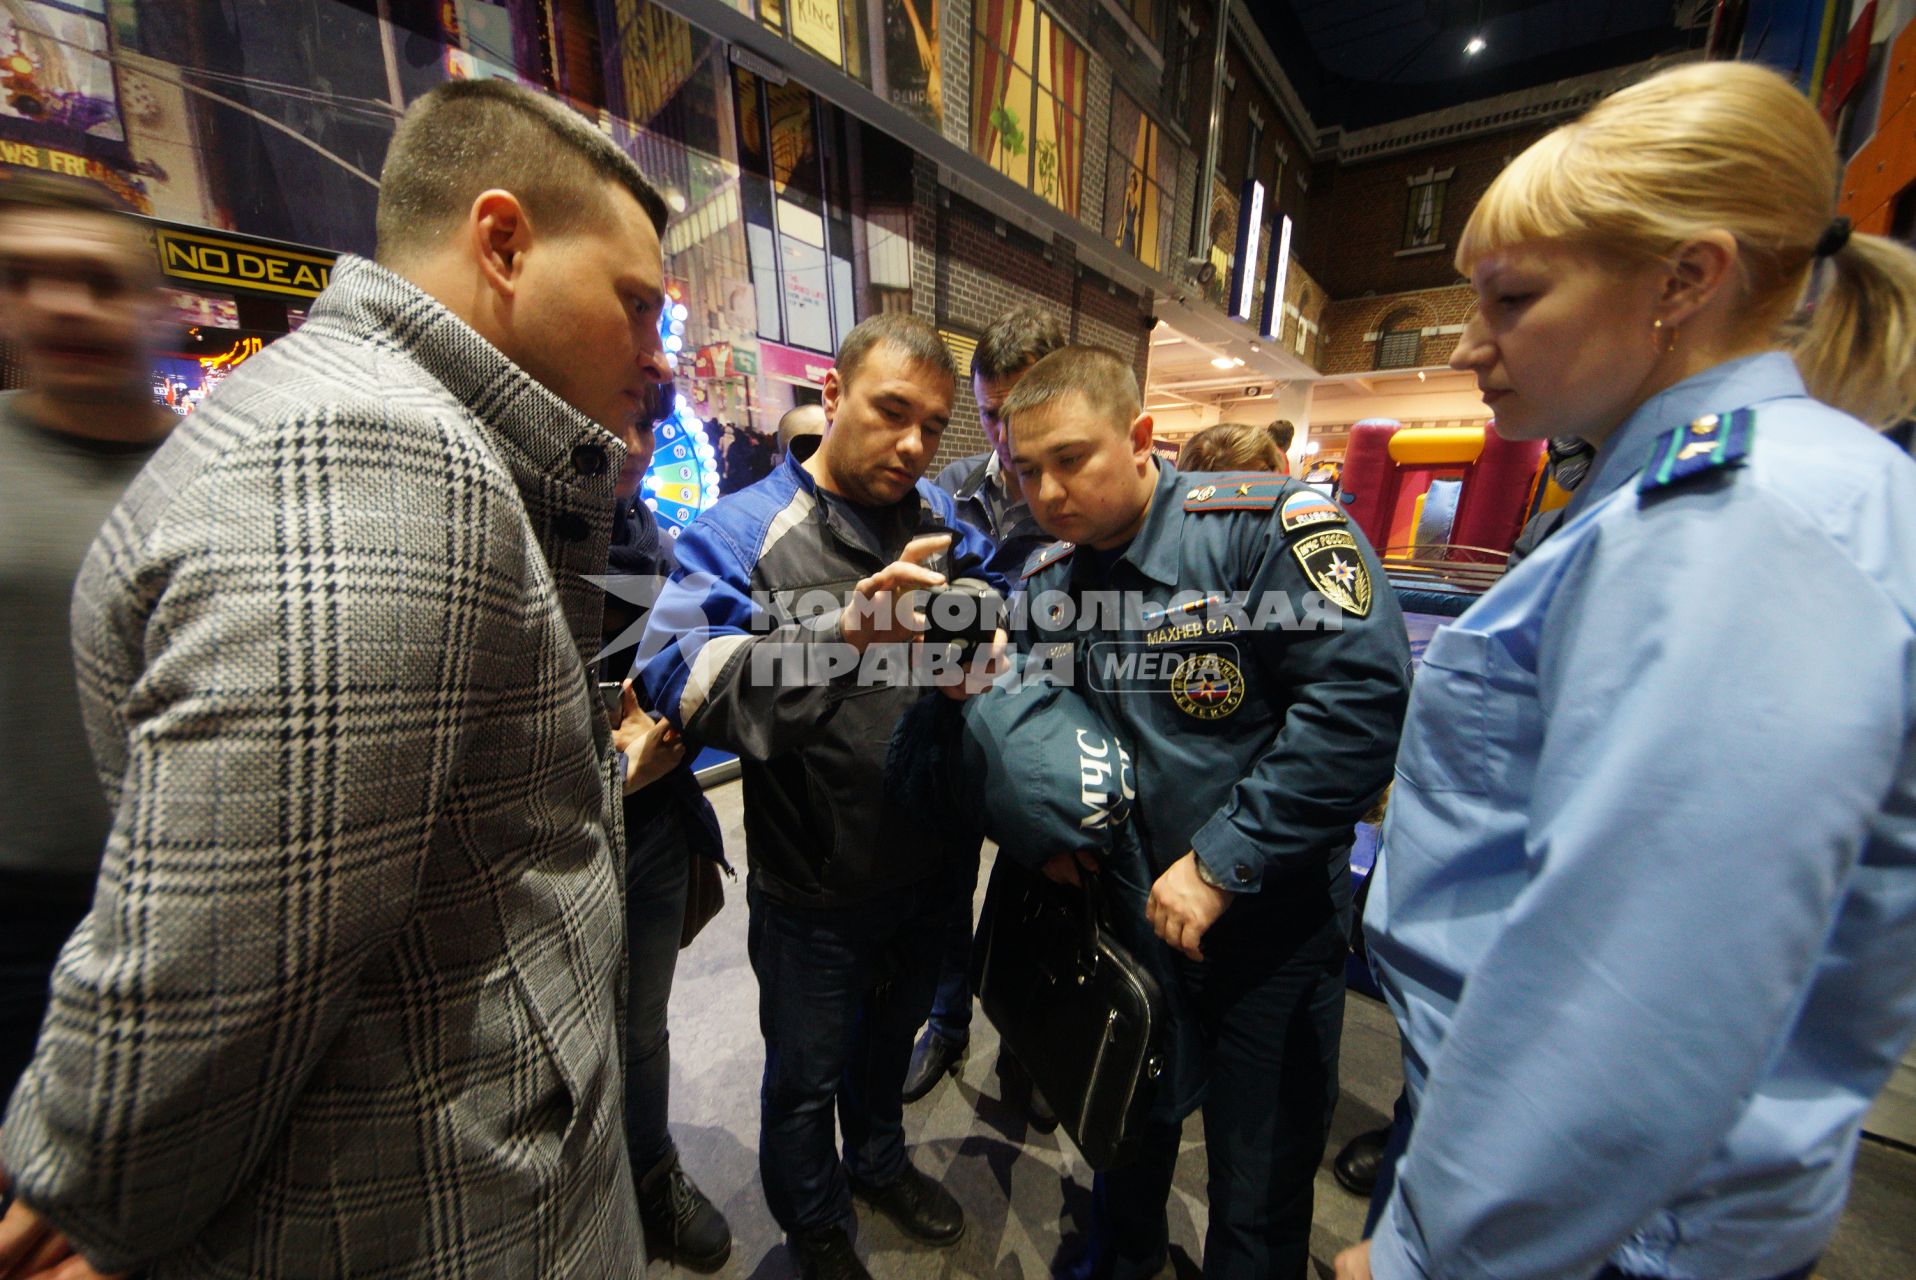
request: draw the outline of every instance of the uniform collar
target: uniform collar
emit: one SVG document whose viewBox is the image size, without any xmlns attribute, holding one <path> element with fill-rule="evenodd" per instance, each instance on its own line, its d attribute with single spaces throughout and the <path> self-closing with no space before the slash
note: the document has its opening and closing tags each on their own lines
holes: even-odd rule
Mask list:
<svg viewBox="0 0 1916 1280">
<path fill-rule="evenodd" d="M 1179 502 L 1180 474 L 1162 459 L 1153 458 L 1157 476 L 1151 504 L 1143 524 L 1120 557 L 1146 577 L 1164 586 L 1176 586 L 1178 579 L 1178 538 L 1166 535 L 1170 522 L 1183 518 Z"/>
<path fill-rule="evenodd" d="M 1565 513 L 1567 521 L 1625 485 L 1647 465 L 1655 439 L 1673 426 L 1682 426 L 1710 413 L 1743 407 L 1767 400 L 1807 395 L 1802 378 L 1791 356 L 1781 352 L 1767 352 L 1731 360 L 1694 375 L 1645 401 L 1609 438 L 1596 454 L 1588 477 L 1581 483 Z"/>
<path fill-rule="evenodd" d="M 384 334 L 484 424 L 496 442 L 505 446 L 515 473 L 526 471 L 573 486 L 605 489 L 607 498 L 623 464 L 624 448 L 617 438 L 534 379 L 441 303 L 409 281 L 371 261 L 346 254 L 338 262 L 326 290 L 314 304 L 307 322 L 362 337 L 369 328 Z M 601 451 L 586 470 L 579 465 L 578 451 L 583 448 Z"/>
</svg>

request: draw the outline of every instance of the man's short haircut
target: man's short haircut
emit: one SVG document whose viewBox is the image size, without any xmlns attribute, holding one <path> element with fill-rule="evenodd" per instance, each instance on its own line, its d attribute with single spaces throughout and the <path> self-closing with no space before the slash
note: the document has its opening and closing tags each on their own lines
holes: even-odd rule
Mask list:
<svg viewBox="0 0 1916 1280">
<path fill-rule="evenodd" d="M 987 328 L 973 352 L 970 375 L 995 381 L 1020 373 L 1068 343 L 1065 330 L 1055 315 L 1036 306 L 1027 305 L 1016 308 L 1002 316 Z"/>
<path fill-rule="evenodd" d="M 26 210 L 93 213 L 121 219 L 132 225 L 128 212 L 98 186 L 73 179 L 41 174 L 23 174 L 0 181 L 0 215 Z"/>
<path fill-rule="evenodd" d="M 1266 428 L 1281 453 L 1288 453 L 1295 438 L 1295 424 L 1288 420 L 1278 419 Z"/>
<path fill-rule="evenodd" d="M 1001 417 L 1015 425 L 1016 416 L 1048 405 L 1066 396 L 1080 396 L 1094 414 L 1111 422 L 1122 430 L 1128 430 L 1141 411 L 1140 389 L 1132 367 L 1119 353 L 1101 346 L 1069 345 L 1039 360 L 1022 377 L 1001 407 Z"/>
<path fill-rule="evenodd" d="M 859 323 L 848 333 L 838 349 L 835 365 L 841 387 L 849 387 L 859 367 L 872 350 L 882 343 L 897 347 L 911 363 L 926 366 L 956 384 L 956 366 L 948 348 L 931 323 L 909 312 L 880 312 Z"/>
<path fill-rule="evenodd" d="M 496 188 L 512 193 L 543 230 L 565 232 L 592 218 L 599 212 L 603 184 L 615 182 L 635 198 L 662 238 L 670 215 L 665 202 L 631 158 L 585 118 L 559 102 L 504 79 L 446 81 L 413 102 L 395 132 L 383 165 L 376 219 L 378 261 L 389 266 L 430 247 L 465 216 L 480 193 Z"/>
</svg>

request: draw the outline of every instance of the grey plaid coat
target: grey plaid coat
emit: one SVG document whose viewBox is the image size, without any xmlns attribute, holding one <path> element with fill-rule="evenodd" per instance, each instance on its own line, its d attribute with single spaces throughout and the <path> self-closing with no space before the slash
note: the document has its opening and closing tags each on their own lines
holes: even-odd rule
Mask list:
<svg viewBox="0 0 1916 1280">
<path fill-rule="evenodd" d="M 179 1277 L 626 1277 L 644 1270 L 621 1118 L 622 838 L 608 727 L 585 671 L 600 638 L 601 594 L 581 575 L 604 572 L 620 447 L 424 294 L 372 263 L 345 259 L 303 328 L 245 364 L 163 447 L 106 524 L 75 589 L 75 646 L 89 734 L 116 815 L 93 910 L 62 953 L 42 1042 L 5 1118 L 3 1160 L 23 1195 L 107 1270 L 143 1265 L 155 1280 Z"/>
</svg>

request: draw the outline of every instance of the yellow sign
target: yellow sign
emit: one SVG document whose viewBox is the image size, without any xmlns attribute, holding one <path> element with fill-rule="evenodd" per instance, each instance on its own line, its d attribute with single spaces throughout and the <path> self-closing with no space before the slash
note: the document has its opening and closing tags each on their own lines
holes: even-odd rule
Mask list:
<svg viewBox="0 0 1916 1280">
<path fill-rule="evenodd" d="M 32 144 L 0 140 L 0 163 L 18 167 L 46 171 L 94 181 L 106 187 L 128 205 L 142 213 L 151 213 L 151 203 L 146 194 L 127 180 L 123 174 L 99 162 L 77 154 Z"/>
<path fill-rule="evenodd" d="M 170 277 L 242 289 L 309 298 L 316 296 L 328 285 L 333 261 L 331 257 L 263 247 L 212 236 L 187 233 L 166 228 L 155 228 L 154 237 L 162 271 Z"/>
<path fill-rule="evenodd" d="M 835 64 L 842 64 L 840 0 L 791 0 L 790 11 L 792 36 L 798 42 L 810 48 Z"/>
</svg>

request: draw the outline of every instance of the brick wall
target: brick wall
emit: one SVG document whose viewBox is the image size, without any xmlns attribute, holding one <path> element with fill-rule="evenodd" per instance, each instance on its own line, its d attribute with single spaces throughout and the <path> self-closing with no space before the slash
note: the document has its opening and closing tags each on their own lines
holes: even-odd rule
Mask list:
<svg viewBox="0 0 1916 1280">
<path fill-rule="evenodd" d="M 1323 165 L 1313 178 L 1305 224 L 1312 247 L 1308 256 L 1313 270 L 1334 298 L 1342 299 L 1451 285 L 1458 278 L 1452 262 L 1457 238 L 1472 209 L 1504 164 L 1546 131 L 1542 127 L 1490 135 L 1352 165 Z M 1400 257 L 1410 193 L 1409 177 L 1454 169 L 1446 189 L 1436 249 Z"/>
<path fill-rule="evenodd" d="M 1323 309 L 1320 370 L 1326 375 L 1366 371 L 1376 368 L 1376 336 L 1388 321 L 1393 329 L 1412 323 L 1422 331 L 1418 365 L 1438 365 L 1446 363 L 1457 341 L 1457 330 L 1466 322 L 1475 306 L 1474 294 L 1467 284 L 1329 302 Z"/>
</svg>

